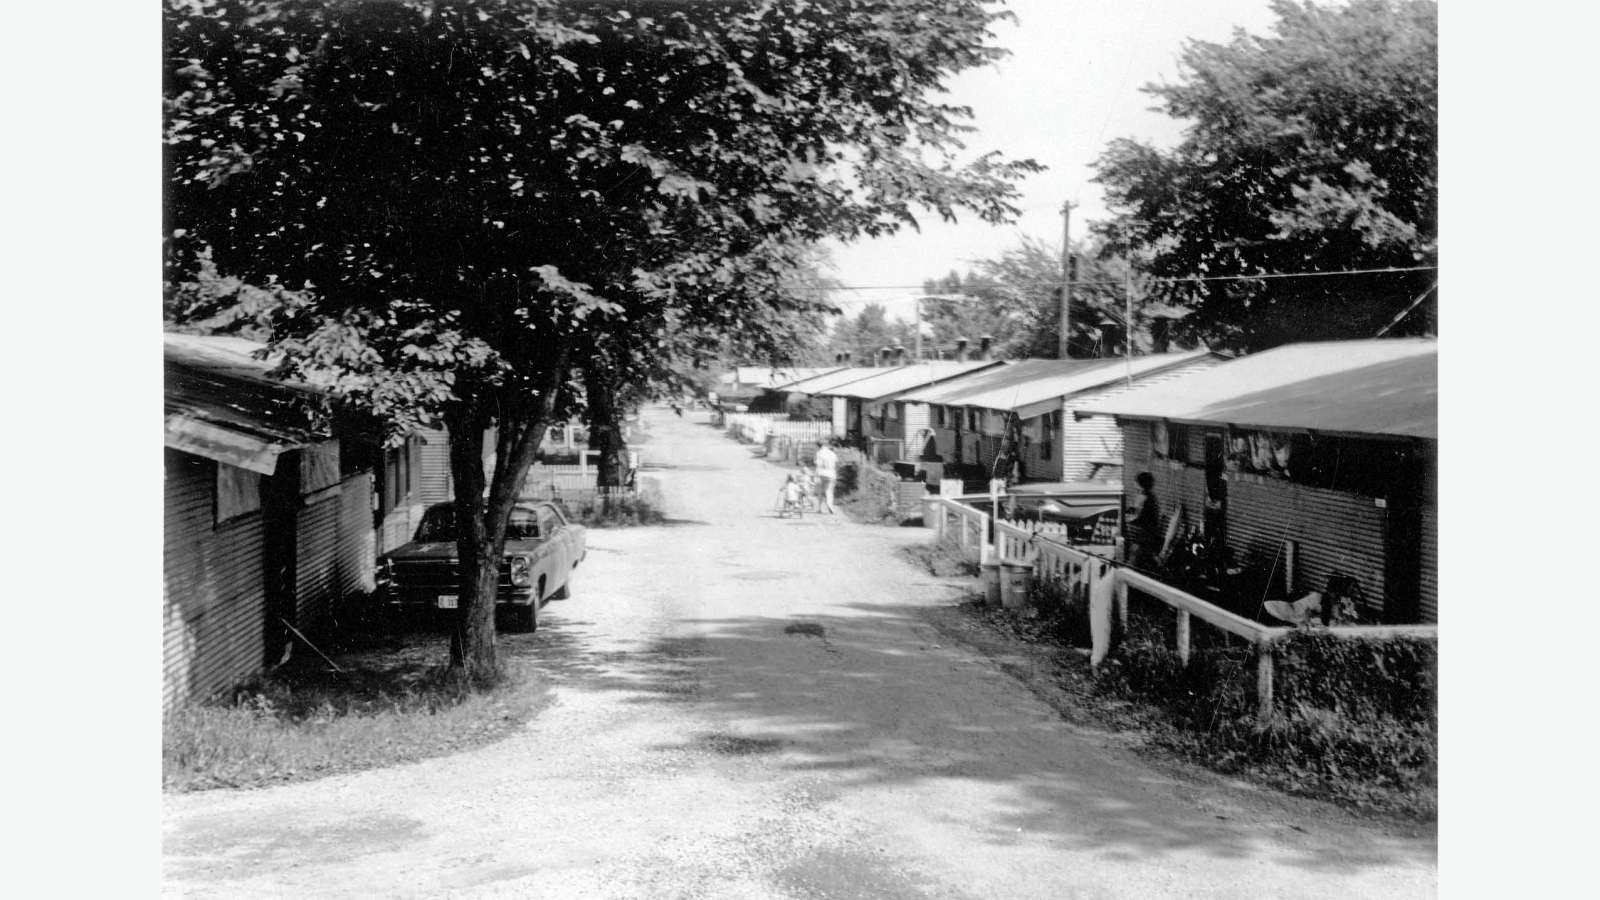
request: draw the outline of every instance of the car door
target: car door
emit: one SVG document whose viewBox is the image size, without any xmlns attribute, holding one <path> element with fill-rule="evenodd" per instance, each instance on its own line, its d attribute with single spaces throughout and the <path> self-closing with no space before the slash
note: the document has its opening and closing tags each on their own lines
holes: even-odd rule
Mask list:
<svg viewBox="0 0 1600 900">
<path fill-rule="evenodd" d="M 570 548 L 571 534 L 557 508 L 552 504 L 544 504 L 539 507 L 539 521 L 541 534 L 545 536 L 544 547 L 546 551 L 549 580 L 548 590 L 555 591 L 566 582 L 572 561 Z"/>
</svg>

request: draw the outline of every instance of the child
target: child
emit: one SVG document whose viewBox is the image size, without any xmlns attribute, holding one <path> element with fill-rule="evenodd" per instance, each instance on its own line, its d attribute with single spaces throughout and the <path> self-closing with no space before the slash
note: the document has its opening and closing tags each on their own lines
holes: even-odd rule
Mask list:
<svg viewBox="0 0 1600 900">
<path fill-rule="evenodd" d="M 785 515 L 792 511 L 798 515 L 801 511 L 802 488 L 795 474 L 786 475 L 786 481 L 780 492 L 780 516 Z"/>
<path fill-rule="evenodd" d="M 799 471 L 799 481 L 801 492 L 801 501 L 803 505 L 813 510 L 817 510 L 816 478 L 809 467 L 801 465 Z"/>
</svg>

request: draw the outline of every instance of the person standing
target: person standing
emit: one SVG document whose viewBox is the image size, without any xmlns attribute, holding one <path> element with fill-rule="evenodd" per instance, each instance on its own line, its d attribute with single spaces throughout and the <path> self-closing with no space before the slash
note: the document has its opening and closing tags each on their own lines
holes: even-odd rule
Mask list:
<svg viewBox="0 0 1600 900">
<path fill-rule="evenodd" d="M 830 441 L 823 441 L 815 457 L 816 475 L 820 487 L 821 499 L 820 510 L 831 514 L 835 513 L 833 501 L 836 481 L 838 460 Z"/>
<path fill-rule="evenodd" d="M 1161 516 L 1158 502 L 1153 492 L 1154 477 L 1146 470 L 1135 477 L 1140 492 L 1127 511 L 1127 523 L 1123 532 L 1127 543 L 1127 561 L 1135 569 L 1141 571 L 1151 571 L 1155 569 L 1161 526 Z"/>
</svg>

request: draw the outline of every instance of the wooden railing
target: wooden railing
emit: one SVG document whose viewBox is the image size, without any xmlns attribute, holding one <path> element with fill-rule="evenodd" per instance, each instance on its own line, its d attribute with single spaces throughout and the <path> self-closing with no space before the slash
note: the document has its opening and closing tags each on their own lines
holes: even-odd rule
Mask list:
<svg viewBox="0 0 1600 900">
<path fill-rule="evenodd" d="M 724 416 L 723 424 L 729 436 L 746 442 L 763 443 L 768 435 L 777 435 L 796 440 L 819 440 L 833 436 L 833 427 L 831 421 L 791 421 L 784 413 L 729 413 Z"/>
<path fill-rule="evenodd" d="M 953 498 L 941 496 L 925 497 L 925 510 L 931 511 L 935 530 L 942 541 L 954 538 L 965 558 L 982 564 L 990 562 L 993 555 L 993 549 L 988 540 L 990 516 Z"/>
<path fill-rule="evenodd" d="M 997 519 L 993 524 L 994 546 L 971 549 L 969 534 L 989 535 L 988 516 L 951 498 L 929 499 L 930 505 L 938 510 L 936 520 L 941 537 L 958 528 L 964 553 L 981 561 L 1032 563 L 1037 577 L 1071 578 L 1078 568 L 1094 560 L 1107 562 L 1117 568 L 1116 614 L 1125 631 L 1127 624 L 1129 589 L 1134 589 L 1172 608 L 1175 613 L 1175 647 L 1181 662 L 1187 664 L 1191 656 L 1191 621 L 1196 618 L 1227 633 L 1241 637 L 1253 645 L 1256 659 L 1257 716 L 1264 720 L 1272 716 L 1274 705 L 1274 645 L 1296 631 L 1293 627 L 1265 625 L 1229 611 L 1116 561 L 1112 556 L 1069 545 L 1057 536 L 1020 523 Z M 1343 638 L 1373 640 L 1399 636 L 1437 637 L 1437 625 L 1410 625 L 1402 626 L 1333 626 L 1325 631 Z"/>
</svg>

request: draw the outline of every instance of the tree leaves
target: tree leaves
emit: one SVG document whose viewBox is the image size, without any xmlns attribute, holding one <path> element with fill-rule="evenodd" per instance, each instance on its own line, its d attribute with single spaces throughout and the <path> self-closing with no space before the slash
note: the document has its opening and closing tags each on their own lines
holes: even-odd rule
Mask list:
<svg viewBox="0 0 1600 900">
<path fill-rule="evenodd" d="M 1111 144 L 1096 166 L 1115 218 L 1097 227 L 1113 253 L 1135 252 L 1153 274 L 1182 277 L 1377 269 L 1434 263 L 1437 251 L 1437 10 L 1429 0 L 1357 0 L 1341 7 L 1276 1 L 1277 22 L 1270 36 L 1237 35 L 1227 44 L 1193 42 L 1185 49 L 1180 82 L 1146 87 L 1169 115 L 1189 122 L 1183 141 L 1169 152 L 1122 139 Z M 1160 298 L 1197 304 L 1183 329 L 1222 344 L 1257 350 L 1290 340 L 1371 337 L 1435 278 L 1431 272 L 1350 277 L 1201 283 L 1155 288 Z M 1413 315 L 1401 331 L 1412 334 L 1432 328 L 1429 315 Z"/>
</svg>

